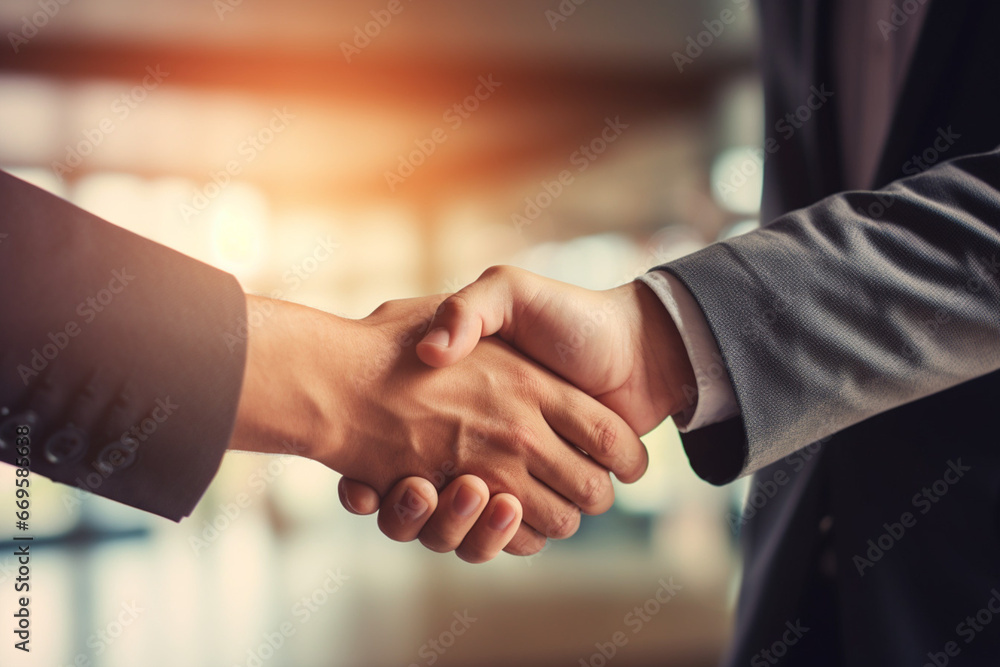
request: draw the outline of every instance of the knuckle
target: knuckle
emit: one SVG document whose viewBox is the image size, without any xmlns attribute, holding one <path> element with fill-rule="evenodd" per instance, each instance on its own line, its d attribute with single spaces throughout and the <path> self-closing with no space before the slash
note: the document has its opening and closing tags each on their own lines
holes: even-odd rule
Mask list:
<svg viewBox="0 0 1000 667">
<path fill-rule="evenodd" d="M 470 305 L 467 293 L 460 291 L 449 296 L 443 301 L 438 310 L 438 314 L 458 315 L 465 311 Z"/>
<path fill-rule="evenodd" d="M 550 527 L 548 537 L 556 539 L 565 539 L 570 537 L 576 533 L 580 524 L 580 513 L 578 509 L 574 508 L 561 512 L 555 516 Z"/>
<path fill-rule="evenodd" d="M 514 452 L 534 452 L 538 447 L 539 440 L 536 432 L 530 427 L 524 424 L 516 424 L 510 436 L 509 441 L 509 445 Z"/>
<path fill-rule="evenodd" d="M 605 459 L 613 457 L 617 451 L 619 442 L 619 433 L 613 421 L 610 417 L 603 417 L 594 425 L 592 435 L 592 440 L 594 444 L 594 455 L 600 458 Z"/>
<path fill-rule="evenodd" d="M 606 511 L 610 506 L 609 497 L 613 503 L 613 489 L 610 478 L 607 472 L 599 472 L 589 476 L 585 481 L 580 491 L 580 496 L 584 507 L 600 512 Z"/>
<path fill-rule="evenodd" d="M 542 392 L 542 385 L 541 378 L 537 370 L 532 366 L 525 364 L 517 364 L 511 368 L 511 381 L 518 389 L 523 397 L 531 397 L 540 395 Z"/>
<path fill-rule="evenodd" d="M 484 280 L 500 278 L 511 275 L 515 271 L 514 267 L 507 265 L 494 265 L 489 267 L 480 275 L 479 280 Z"/>
</svg>

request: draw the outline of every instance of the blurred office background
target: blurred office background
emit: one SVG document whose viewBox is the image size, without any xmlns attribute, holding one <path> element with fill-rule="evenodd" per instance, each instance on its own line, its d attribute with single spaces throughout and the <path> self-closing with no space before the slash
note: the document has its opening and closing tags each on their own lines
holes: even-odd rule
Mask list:
<svg viewBox="0 0 1000 667">
<path fill-rule="evenodd" d="M 134 232 L 234 273 L 248 291 L 272 294 L 351 317 L 363 317 L 384 300 L 455 290 L 492 264 L 507 263 L 592 288 L 614 287 L 655 265 L 756 226 L 761 174 L 752 149 L 762 144 L 761 97 L 755 75 L 755 15 L 738 0 L 507 0 L 503 2 L 448 0 L 287 0 L 4 0 L 0 7 L 0 166 Z M 482 567 L 384 539 L 372 518 L 353 517 L 339 506 L 334 472 L 302 460 L 231 454 L 194 516 L 178 525 L 40 480 L 36 487 L 32 573 L 33 642 L 30 656 L 0 644 L 2 665 L 273 667 L 425 665 L 500 665 L 714 665 L 726 644 L 739 568 L 736 537 L 744 484 L 715 489 L 693 476 L 670 421 L 646 437 L 651 471 L 636 485 L 620 486 L 616 507 L 604 517 L 586 517 L 578 535 L 525 560 L 505 555 Z M 0 613 L 10 619 L 14 557 L 0 555 Z M 0 489 L 12 489 L 12 468 L 0 468 Z"/>
</svg>

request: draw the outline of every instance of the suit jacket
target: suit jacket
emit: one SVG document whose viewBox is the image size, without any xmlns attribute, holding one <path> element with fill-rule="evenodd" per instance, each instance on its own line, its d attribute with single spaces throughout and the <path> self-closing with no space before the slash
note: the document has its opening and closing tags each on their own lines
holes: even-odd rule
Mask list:
<svg viewBox="0 0 1000 667">
<path fill-rule="evenodd" d="M 0 241 L 0 461 L 15 463 L 18 426 L 29 426 L 31 472 L 176 520 L 190 513 L 217 470 L 233 429 L 245 358 L 245 303 L 242 290 L 231 276 L 97 218 L 10 175 L 0 172 L 0 200 L 3 204 Z"/>
<path fill-rule="evenodd" d="M 1000 660 L 1000 440 L 995 413 L 1000 399 L 1000 76 L 1000 4 L 970 0 L 939 1 L 916 11 L 929 11 L 871 191 L 842 192 L 839 147 L 853 138 L 838 136 L 835 103 L 826 103 L 790 134 L 779 122 L 809 99 L 811 86 L 831 88 L 831 0 L 762 0 L 761 15 L 767 128 L 763 219 L 772 221 L 760 230 L 713 246 L 663 267 L 681 280 L 697 300 L 719 345 L 742 415 L 682 436 L 695 472 L 717 485 L 754 472 L 743 520 L 744 572 L 730 665 L 986 665 Z"/>
</svg>

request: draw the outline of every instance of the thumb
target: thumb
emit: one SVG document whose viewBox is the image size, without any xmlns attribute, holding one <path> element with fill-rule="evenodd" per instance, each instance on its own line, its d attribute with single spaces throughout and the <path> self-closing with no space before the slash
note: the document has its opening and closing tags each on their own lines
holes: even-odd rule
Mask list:
<svg viewBox="0 0 1000 667">
<path fill-rule="evenodd" d="M 417 356 L 425 363 L 434 367 L 445 367 L 460 361 L 472 351 L 482 337 L 505 331 L 512 320 L 512 312 L 515 298 L 518 293 L 518 269 L 501 266 L 490 268 L 474 282 L 446 299 L 438 308 L 426 334 L 416 347 Z"/>
</svg>

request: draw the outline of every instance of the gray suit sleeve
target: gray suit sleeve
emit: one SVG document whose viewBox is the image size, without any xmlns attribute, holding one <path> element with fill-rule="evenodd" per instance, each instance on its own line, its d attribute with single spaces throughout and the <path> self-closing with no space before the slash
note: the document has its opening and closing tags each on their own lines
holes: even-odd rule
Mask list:
<svg viewBox="0 0 1000 667">
<path fill-rule="evenodd" d="M 959 158 L 894 183 L 879 192 L 844 192 L 783 216 L 757 231 L 717 244 L 661 267 L 681 280 L 697 300 L 720 347 L 741 411 L 741 416 L 683 435 L 685 447 L 696 473 L 717 485 L 750 473 L 802 447 L 887 410 L 1000 369 L 1000 151 Z"/>
<path fill-rule="evenodd" d="M 216 472 L 231 435 L 245 364 L 245 303 L 242 290 L 233 277 L 113 225 L 9 175 L 0 172 L 0 313 L 0 460 L 13 464 L 18 427 L 29 427 L 31 472 L 176 520 L 190 514 Z"/>
</svg>

